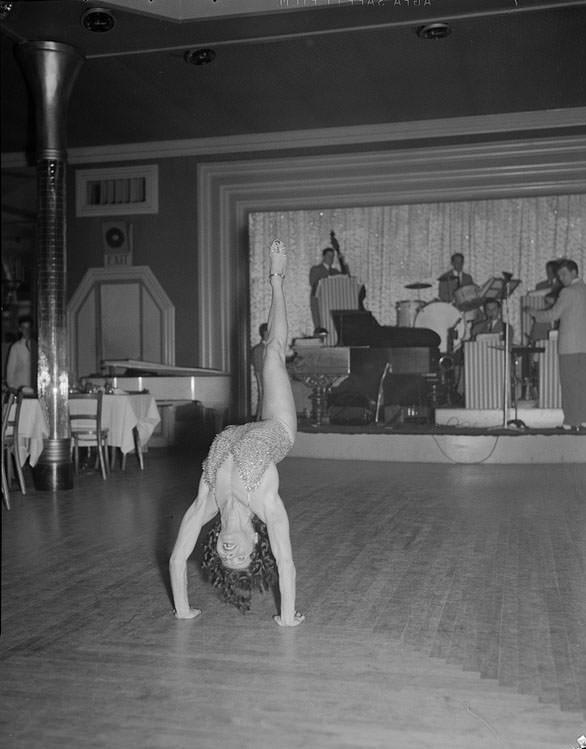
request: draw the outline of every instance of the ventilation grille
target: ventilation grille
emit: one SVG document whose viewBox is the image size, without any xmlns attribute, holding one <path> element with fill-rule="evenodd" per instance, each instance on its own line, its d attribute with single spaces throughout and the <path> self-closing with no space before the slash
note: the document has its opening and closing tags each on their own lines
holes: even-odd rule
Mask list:
<svg viewBox="0 0 586 749">
<path fill-rule="evenodd" d="M 106 169 L 77 170 L 76 175 L 76 216 L 110 216 L 124 214 L 158 213 L 158 169 L 157 164 L 137 167 L 121 167 Z"/>
</svg>

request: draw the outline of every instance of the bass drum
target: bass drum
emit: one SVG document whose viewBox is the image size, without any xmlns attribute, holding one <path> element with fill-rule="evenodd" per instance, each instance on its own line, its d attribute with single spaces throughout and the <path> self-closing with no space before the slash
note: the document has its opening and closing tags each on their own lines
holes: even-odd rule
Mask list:
<svg viewBox="0 0 586 749">
<path fill-rule="evenodd" d="M 441 337 L 440 352 L 448 352 L 448 331 L 453 328 L 457 334 L 455 338 L 455 349 L 460 344 L 466 333 L 466 326 L 459 311 L 452 305 L 445 302 L 435 301 L 428 304 L 419 311 L 415 323 L 415 328 L 426 328 L 434 331 Z"/>
</svg>

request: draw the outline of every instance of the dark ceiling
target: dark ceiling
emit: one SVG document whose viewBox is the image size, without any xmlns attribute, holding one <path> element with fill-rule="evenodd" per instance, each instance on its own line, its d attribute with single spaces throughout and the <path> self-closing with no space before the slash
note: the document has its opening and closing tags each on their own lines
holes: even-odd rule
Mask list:
<svg viewBox="0 0 586 749">
<path fill-rule="evenodd" d="M 49 40 L 71 44 L 87 57 L 72 93 L 68 123 L 68 147 L 81 147 L 342 126 L 404 122 L 428 119 L 577 107 L 585 106 L 586 74 L 585 44 L 586 2 L 542 2 L 535 0 L 296 0 L 251 0 L 253 10 L 245 0 L 192 0 L 193 19 L 181 21 L 118 7 L 124 5 L 152 11 L 151 0 L 128 0 L 113 4 L 63 0 L 17 0 L 3 21 L 0 42 L 2 70 L 2 153 L 31 150 L 33 128 L 27 88 L 13 50 L 20 41 Z M 110 10 L 116 23 L 110 32 L 91 33 L 79 23 L 84 10 L 98 5 Z M 443 40 L 424 40 L 415 33 L 419 25 L 434 21 L 447 21 L 453 32 Z M 183 61 L 187 49 L 212 48 L 217 55 L 211 64 L 196 67 Z M 165 4 L 159 0 L 157 11 L 163 14 Z"/>
</svg>

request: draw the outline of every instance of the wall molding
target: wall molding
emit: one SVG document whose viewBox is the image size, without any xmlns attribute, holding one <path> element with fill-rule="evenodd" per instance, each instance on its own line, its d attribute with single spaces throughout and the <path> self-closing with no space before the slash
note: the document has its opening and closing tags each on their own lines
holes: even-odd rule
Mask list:
<svg viewBox="0 0 586 749">
<path fill-rule="evenodd" d="M 580 193 L 586 192 L 586 136 L 572 136 L 564 138 L 530 139 L 456 146 L 442 146 L 348 154 L 266 158 L 253 160 L 205 163 L 198 165 L 197 215 L 198 219 L 198 317 L 201 322 L 199 360 L 202 365 L 233 372 L 236 398 L 241 414 L 245 414 L 249 388 L 247 360 L 248 339 L 248 216 L 249 212 L 351 207 Z"/>
<path fill-rule="evenodd" d="M 365 125 L 212 137 L 123 144 L 68 149 L 68 161 L 72 164 L 123 162 L 193 156 L 203 156 L 297 149 L 313 149 L 393 143 L 415 140 L 435 141 L 439 138 L 452 138 L 471 135 L 490 136 L 515 132 L 528 134 L 537 131 L 554 131 L 585 126 L 586 120 L 586 106 L 560 109 L 503 113 L 479 116 L 472 116 Z M 1 168 L 14 168 L 28 166 L 26 154 L 13 152 L 2 155 Z"/>
</svg>

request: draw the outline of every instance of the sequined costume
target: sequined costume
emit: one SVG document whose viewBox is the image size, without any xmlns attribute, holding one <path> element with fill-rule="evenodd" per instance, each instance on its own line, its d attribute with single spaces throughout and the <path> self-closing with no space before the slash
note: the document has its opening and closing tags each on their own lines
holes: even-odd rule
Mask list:
<svg viewBox="0 0 586 749">
<path fill-rule="evenodd" d="M 293 446 L 293 442 L 285 426 L 277 419 L 268 420 L 227 427 L 214 440 L 207 457 L 203 464 L 203 478 L 210 488 L 214 490 L 217 472 L 231 453 L 237 465 L 242 482 L 248 493 L 252 493 L 260 484 L 266 470 L 270 463 L 276 464 L 284 458 Z"/>
</svg>

